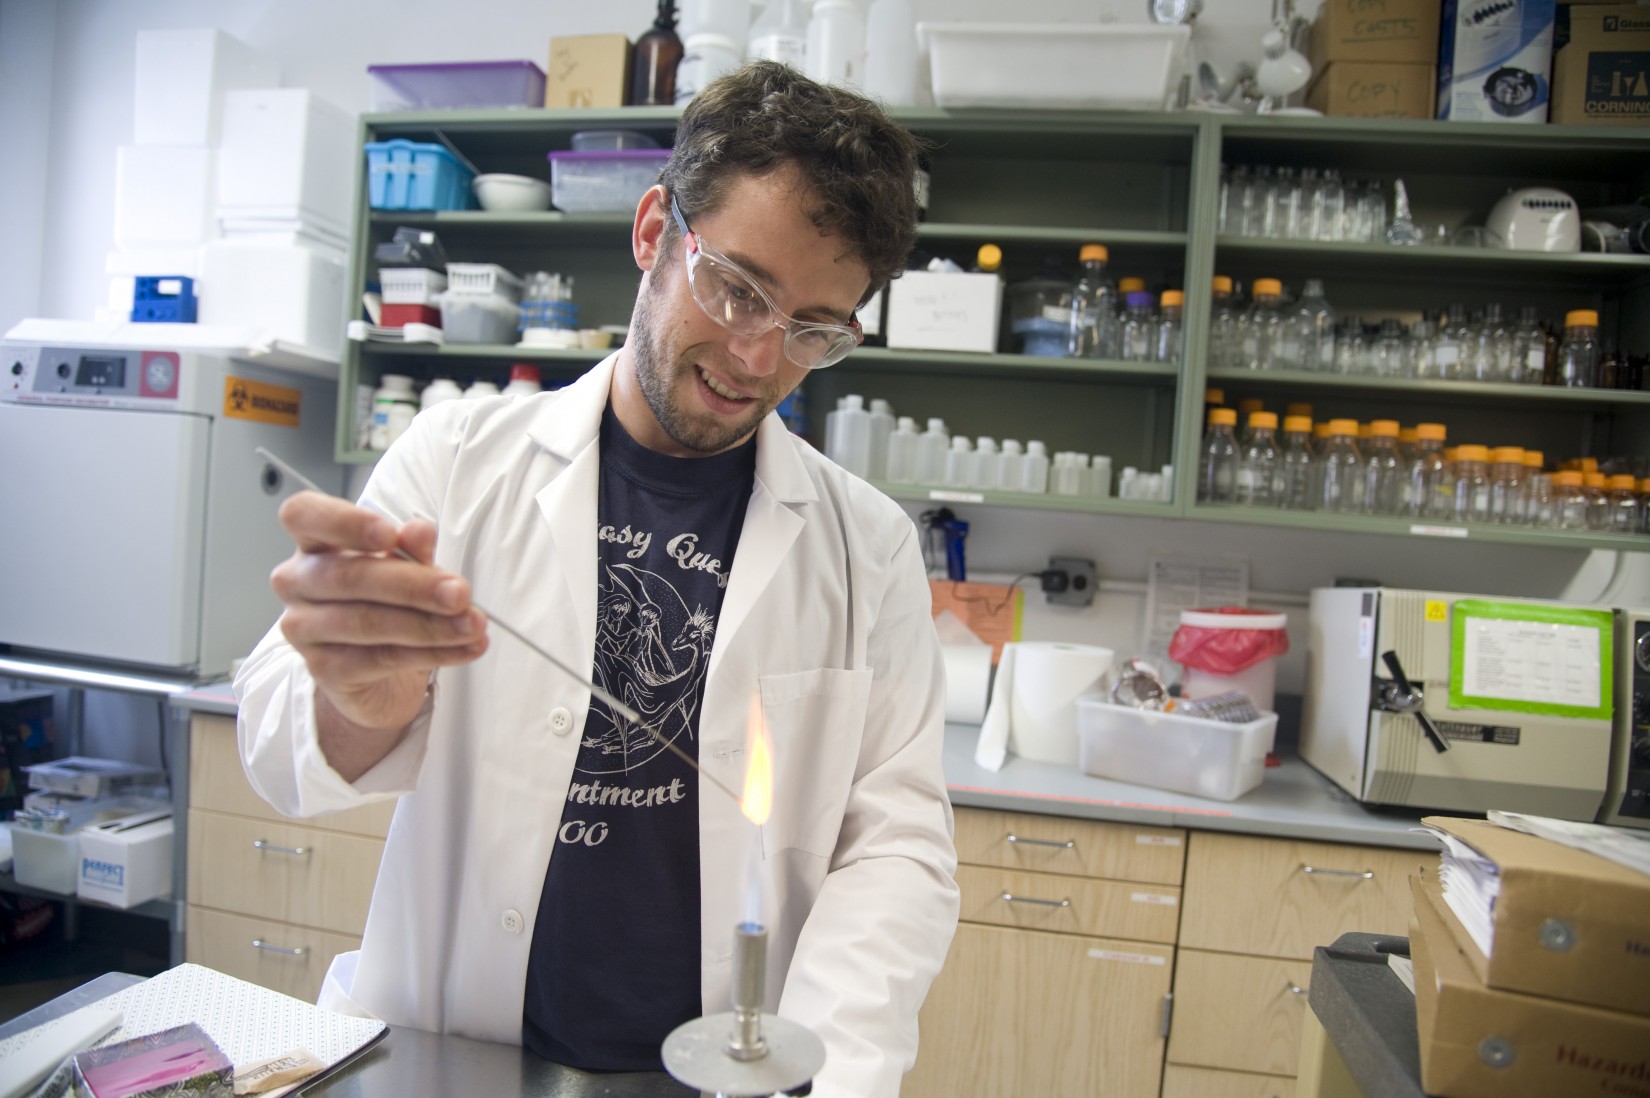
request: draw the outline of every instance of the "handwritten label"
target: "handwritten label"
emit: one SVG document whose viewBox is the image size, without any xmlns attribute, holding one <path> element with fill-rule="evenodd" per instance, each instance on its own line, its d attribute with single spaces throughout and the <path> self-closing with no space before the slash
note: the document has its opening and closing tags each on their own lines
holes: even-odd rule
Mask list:
<svg viewBox="0 0 1650 1098">
<path fill-rule="evenodd" d="M 1096 948 L 1090 948 L 1087 955 L 1092 959 L 1114 961 L 1126 963 L 1162 966 L 1166 964 L 1166 958 L 1157 955 L 1104 949 Z"/>
</svg>

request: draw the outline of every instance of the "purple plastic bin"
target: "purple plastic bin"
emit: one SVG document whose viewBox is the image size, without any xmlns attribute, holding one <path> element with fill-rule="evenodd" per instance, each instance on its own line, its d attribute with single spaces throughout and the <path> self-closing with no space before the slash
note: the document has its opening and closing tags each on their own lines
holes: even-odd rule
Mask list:
<svg viewBox="0 0 1650 1098">
<path fill-rule="evenodd" d="M 369 66 L 371 112 L 528 107 L 536 108 L 544 106 L 545 72 L 529 60 L 461 62 Z"/>
</svg>

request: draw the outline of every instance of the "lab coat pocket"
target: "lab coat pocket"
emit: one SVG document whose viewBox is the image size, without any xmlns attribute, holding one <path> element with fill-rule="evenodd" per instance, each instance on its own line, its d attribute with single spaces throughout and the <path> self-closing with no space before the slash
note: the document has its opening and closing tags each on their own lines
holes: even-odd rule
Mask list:
<svg viewBox="0 0 1650 1098">
<path fill-rule="evenodd" d="M 774 792 L 772 815 L 763 827 L 763 852 L 767 857 L 783 849 L 799 849 L 828 859 L 835 848 L 854 775 L 868 707 L 872 678 L 871 670 L 828 669 L 763 676 L 759 684 L 764 717 L 773 742 Z"/>
</svg>

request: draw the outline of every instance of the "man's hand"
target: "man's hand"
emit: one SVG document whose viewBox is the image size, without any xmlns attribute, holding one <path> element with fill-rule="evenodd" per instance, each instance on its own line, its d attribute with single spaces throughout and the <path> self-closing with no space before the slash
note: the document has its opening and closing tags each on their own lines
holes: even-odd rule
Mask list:
<svg viewBox="0 0 1650 1098">
<path fill-rule="evenodd" d="M 437 540 L 434 526 L 418 519 L 398 528 L 392 521 L 343 500 L 306 490 L 289 497 L 280 508 L 279 520 L 298 548 L 271 573 L 271 586 L 286 607 L 279 624 L 287 640 L 304 658 L 316 685 L 316 712 L 322 746 L 335 769 L 352 781 L 392 749 L 422 705 L 429 673 L 436 668 L 473 661 L 487 650 L 486 618 L 471 605 L 468 581 L 428 564 Z M 397 548 L 413 556 L 413 562 L 396 555 Z"/>
</svg>

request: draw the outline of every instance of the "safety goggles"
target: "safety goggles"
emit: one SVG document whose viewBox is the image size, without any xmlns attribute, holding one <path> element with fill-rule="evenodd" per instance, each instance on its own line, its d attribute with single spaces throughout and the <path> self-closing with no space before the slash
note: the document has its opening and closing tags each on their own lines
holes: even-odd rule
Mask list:
<svg viewBox="0 0 1650 1098">
<path fill-rule="evenodd" d="M 713 248 L 689 227 L 673 195 L 670 201 L 671 212 L 684 238 L 684 256 L 690 289 L 697 304 L 714 322 L 740 335 L 756 336 L 775 326 L 785 332 L 783 350 L 789 360 L 805 369 L 822 369 L 837 363 L 864 340 L 857 319 L 847 326 L 798 320 L 780 309 L 769 294 L 751 275 Z"/>
</svg>

